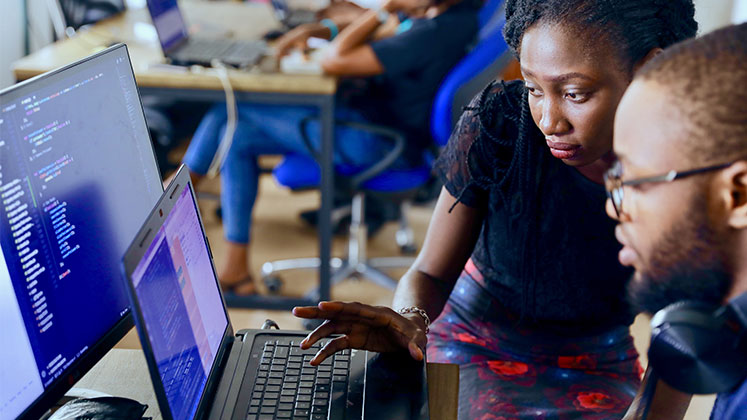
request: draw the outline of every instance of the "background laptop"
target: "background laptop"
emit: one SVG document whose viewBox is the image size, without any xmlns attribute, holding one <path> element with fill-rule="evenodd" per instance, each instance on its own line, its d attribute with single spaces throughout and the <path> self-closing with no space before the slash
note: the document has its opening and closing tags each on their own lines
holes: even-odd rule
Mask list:
<svg viewBox="0 0 747 420">
<path fill-rule="evenodd" d="M 312 367 L 308 363 L 324 342 L 308 350 L 301 350 L 299 344 L 306 332 L 274 330 L 243 330 L 234 334 L 224 305 L 187 170 L 182 166 L 124 256 L 124 267 L 138 329 L 163 419 L 215 418 L 256 420 L 261 419 L 428 419 L 428 404 L 424 362 L 414 362 L 407 354 L 378 354 L 355 350 L 338 353 L 318 367 Z"/>
<path fill-rule="evenodd" d="M 147 5 L 165 56 L 176 64 L 187 65 L 195 64 L 209 66 L 212 60 L 216 59 L 225 64 L 237 67 L 247 67 L 257 62 L 266 51 L 266 45 L 264 41 L 217 39 L 212 39 L 189 36 L 185 22 L 177 4 L 177 0 L 147 0 Z"/>
<path fill-rule="evenodd" d="M 303 24 L 316 22 L 317 18 L 317 14 L 315 10 L 296 8 L 291 8 L 288 4 L 286 0 L 270 0 L 271 3 L 275 12 L 277 19 L 286 26 L 291 29 Z"/>
</svg>

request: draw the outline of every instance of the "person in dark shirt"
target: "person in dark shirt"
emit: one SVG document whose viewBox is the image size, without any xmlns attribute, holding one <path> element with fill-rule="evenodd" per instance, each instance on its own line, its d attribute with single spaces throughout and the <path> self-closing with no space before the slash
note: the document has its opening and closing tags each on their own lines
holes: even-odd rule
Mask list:
<svg viewBox="0 0 747 420">
<path fill-rule="evenodd" d="M 295 46 L 305 46 L 309 36 L 334 39 L 320 64 L 326 74 L 348 77 L 366 77 L 361 88 L 361 80 L 343 80 L 336 103 L 335 118 L 346 121 L 378 123 L 404 131 L 407 138 L 406 152 L 401 164 L 414 155 L 422 155 L 423 148 L 430 142 L 429 127 L 429 113 L 440 82 L 465 53 L 477 34 L 477 11 L 479 7 L 473 0 L 386 0 L 379 11 L 373 10 L 364 12 L 351 23 L 336 22 L 328 18 L 318 23 L 299 26 L 277 41 L 277 53 L 281 58 Z M 221 199 L 227 256 L 218 272 L 222 287 L 241 295 L 254 293 L 255 287 L 249 272 L 248 251 L 252 208 L 257 194 L 258 171 L 257 157 L 264 154 L 295 154 L 311 155 L 302 137 L 299 125 L 303 119 L 317 115 L 316 107 L 238 104 L 238 120 L 230 149 L 221 170 Z M 183 159 L 196 183 L 207 173 L 221 141 L 227 120 L 225 105 L 216 105 L 202 120 Z M 335 129 L 335 163 L 364 168 L 378 161 L 390 151 L 392 141 L 339 124 Z M 319 148 L 319 122 L 312 122 L 305 131 L 314 147 Z"/>
<path fill-rule="evenodd" d="M 642 67 L 622 99 L 616 115 L 614 134 L 614 151 L 619 161 L 610 171 L 607 184 L 612 198 L 607 205 L 608 214 L 619 222 L 617 237 L 624 246 L 619 255 L 620 262 L 635 268 L 635 274 L 628 287 L 632 302 L 645 312 L 654 313 L 675 302 L 688 301 L 716 308 L 747 294 L 747 24 L 725 28 L 672 47 Z M 711 420 L 747 420 L 747 372 L 743 372 L 744 382 L 717 397 Z M 682 418 L 690 398 L 679 398 L 679 408 L 654 395 L 648 418 Z M 747 360 L 747 324 L 736 329 L 741 330 L 743 358 Z M 677 170 L 677 176 L 654 177 Z"/>
<path fill-rule="evenodd" d="M 603 175 L 612 163 L 612 128 L 616 108 L 636 69 L 667 46 L 695 35 L 694 5 L 688 0 L 508 0 L 504 36 L 518 57 L 525 82 L 493 83 L 472 101 L 462 116 L 435 168 L 445 182 L 420 254 L 396 290 L 392 308 L 326 301 L 317 307 L 295 308 L 297 317 L 329 319 L 305 340 L 304 347 L 331 333 L 346 334 L 321 350 L 314 363 L 342 348 L 357 347 L 386 352 L 406 347 L 414 358 L 422 359 L 427 346 L 427 360 L 460 364 L 459 419 L 532 418 L 621 419 L 637 392 L 642 373 L 628 328 L 634 316 L 625 299 L 625 285 L 632 271 L 617 262 L 618 245 L 614 236 L 614 222 L 605 217 Z"/>
</svg>

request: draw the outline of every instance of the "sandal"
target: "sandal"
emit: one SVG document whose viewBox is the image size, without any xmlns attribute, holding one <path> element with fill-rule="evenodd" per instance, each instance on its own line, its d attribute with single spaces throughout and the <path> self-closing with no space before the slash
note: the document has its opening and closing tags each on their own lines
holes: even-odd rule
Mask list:
<svg viewBox="0 0 747 420">
<path fill-rule="evenodd" d="M 219 283 L 225 294 L 232 294 L 238 296 L 251 296 L 257 294 L 257 288 L 251 275 L 249 275 L 240 280 L 229 285 L 223 283 Z"/>
</svg>

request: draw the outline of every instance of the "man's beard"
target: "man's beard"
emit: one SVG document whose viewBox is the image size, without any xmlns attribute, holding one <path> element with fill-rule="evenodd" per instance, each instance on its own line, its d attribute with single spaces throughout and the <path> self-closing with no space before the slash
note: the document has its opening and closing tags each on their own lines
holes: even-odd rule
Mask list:
<svg viewBox="0 0 747 420">
<path fill-rule="evenodd" d="M 691 202 L 690 210 L 674 228 L 664 234 L 654 248 L 645 270 L 637 271 L 628 285 L 628 296 L 631 303 L 638 310 L 652 314 L 673 303 L 684 300 L 700 302 L 717 306 L 721 305 L 729 290 L 732 281 L 723 256 L 719 234 L 709 226 L 702 198 L 700 202 Z"/>
</svg>

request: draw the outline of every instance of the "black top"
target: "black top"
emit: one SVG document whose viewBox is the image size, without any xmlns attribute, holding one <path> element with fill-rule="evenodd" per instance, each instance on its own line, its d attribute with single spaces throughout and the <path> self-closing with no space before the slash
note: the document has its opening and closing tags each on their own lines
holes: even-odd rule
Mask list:
<svg viewBox="0 0 747 420">
<path fill-rule="evenodd" d="M 575 169 L 552 157 L 539 130 L 530 118 L 524 84 L 517 81 L 504 84 L 492 84 L 473 100 L 462 116 L 444 151 L 436 163 L 436 169 L 449 192 L 465 205 L 476 208 L 487 207 L 481 234 L 472 255 L 473 262 L 486 278 L 487 290 L 525 323 L 569 334 L 589 334 L 632 322 L 632 314 L 625 300 L 625 285 L 633 271 L 618 264 L 617 255 L 621 247 L 614 237 L 615 222 L 608 218 L 604 210 L 606 195 L 603 187 L 587 179 Z"/>
<path fill-rule="evenodd" d="M 465 0 L 433 18 L 413 19 L 411 27 L 400 34 L 371 43 L 374 52 L 384 68 L 384 74 L 369 79 L 365 94 L 359 94 L 347 103 L 360 110 L 370 121 L 395 127 L 406 132 L 410 143 L 422 147 L 430 143 L 429 119 L 433 101 L 442 80 L 453 66 L 463 57 L 478 31 L 477 9 L 473 1 Z"/>
</svg>

